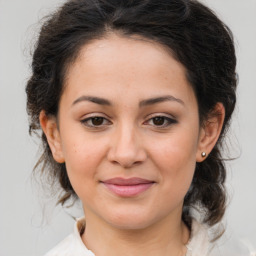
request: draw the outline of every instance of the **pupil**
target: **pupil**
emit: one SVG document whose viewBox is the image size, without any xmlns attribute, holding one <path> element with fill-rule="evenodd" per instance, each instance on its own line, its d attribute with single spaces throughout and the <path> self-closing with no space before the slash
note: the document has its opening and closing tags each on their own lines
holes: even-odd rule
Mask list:
<svg viewBox="0 0 256 256">
<path fill-rule="evenodd" d="M 102 125 L 103 121 L 103 118 L 101 117 L 96 117 L 92 118 L 92 124 L 96 126 Z"/>
<path fill-rule="evenodd" d="M 153 121 L 154 125 L 160 126 L 164 124 L 165 119 L 162 117 L 157 117 L 153 118 Z"/>
</svg>

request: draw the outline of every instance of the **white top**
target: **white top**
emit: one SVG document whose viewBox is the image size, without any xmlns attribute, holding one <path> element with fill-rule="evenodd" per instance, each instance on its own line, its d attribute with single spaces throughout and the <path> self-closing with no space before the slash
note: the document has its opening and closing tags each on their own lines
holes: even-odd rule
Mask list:
<svg viewBox="0 0 256 256">
<path fill-rule="evenodd" d="M 201 224 L 197 221 L 193 220 L 192 224 L 191 237 L 187 245 L 187 252 L 186 256 L 250 256 L 255 254 L 250 254 L 249 250 L 245 248 L 240 247 L 237 243 L 232 242 L 232 245 L 227 239 L 223 238 L 212 243 L 211 240 L 211 230 L 205 225 Z M 96 256 L 93 252 L 86 248 L 81 238 L 80 231 L 85 225 L 85 219 L 83 218 L 76 221 L 74 228 L 74 232 L 67 237 L 55 247 L 44 256 Z"/>
</svg>

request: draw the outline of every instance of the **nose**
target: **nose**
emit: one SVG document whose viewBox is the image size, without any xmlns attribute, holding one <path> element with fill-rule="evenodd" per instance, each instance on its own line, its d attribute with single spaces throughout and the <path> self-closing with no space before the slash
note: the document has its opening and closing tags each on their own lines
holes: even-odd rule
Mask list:
<svg viewBox="0 0 256 256">
<path fill-rule="evenodd" d="M 130 168 L 134 166 L 142 163 L 146 160 L 147 156 L 146 151 L 143 146 L 143 142 L 138 133 L 137 134 L 134 127 L 129 127 L 124 125 L 118 129 L 114 132 L 114 134 L 112 138 L 111 136 L 110 148 L 108 154 L 108 160 L 113 163 L 121 166 L 124 168 Z"/>
</svg>

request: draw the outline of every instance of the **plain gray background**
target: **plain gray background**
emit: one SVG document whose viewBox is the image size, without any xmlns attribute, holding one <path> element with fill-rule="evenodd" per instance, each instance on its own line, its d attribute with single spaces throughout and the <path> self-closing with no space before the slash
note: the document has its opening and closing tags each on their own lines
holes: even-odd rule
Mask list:
<svg viewBox="0 0 256 256">
<path fill-rule="evenodd" d="M 25 108 L 26 98 L 24 90 L 27 79 L 30 73 L 29 67 L 31 58 L 29 53 L 33 47 L 34 37 L 39 29 L 38 20 L 64 1 L 56 0 L 0 0 L 0 211 L 1 215 L 0 222 L 0 256 L 38 256 L 43 254 L 73 230 L 73 219 L 59 207 L 54 208 L 54 201 L 46 198 L 36 182 L 31 182 L 31 172 L 38 156 L 38 147 L 36 139 L 29 137 L 27 117 Z M 229 26 L 234 33 L 237 51 L 239 80 L 238 95 L 238 103 L 228 141 L 231 156 L 240 158 L 228 163 L 228 179 L 227 184 L 230 194 L 230 203 L 226 217 L 228 225 L 228 230 L 242 241 L 249 242 L 256 247 L 256 169 L 255 164 L 256 152 L 255 148 L 256 140 L 256 0 L 204 0 L 208 5 L 213 8 L 216 12 Z M 82 213 L 76 210 L 73 214 L 77 216 Z"/>
</svg>

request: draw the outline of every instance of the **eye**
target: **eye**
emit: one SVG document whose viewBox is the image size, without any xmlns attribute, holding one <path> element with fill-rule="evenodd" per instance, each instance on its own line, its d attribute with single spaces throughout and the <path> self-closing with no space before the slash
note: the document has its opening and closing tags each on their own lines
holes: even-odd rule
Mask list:
<svg viewBox="0 0 256 256">
<path fill-rule="evenodd" d="M 156 116 L 151 118 L 146 122 L 146 123 L 152 126 L 158 127 L 160 128 L 164 128 L 176 123 L 178 122 L 174 119 L 166 116 Z"/>
<path fill-rule="evenodd" d="M 165 124 L 166 120 L 166 118 L 161 116 L 160 117 L 156 117 L 152 118 L 152 120 L 153 124 L 157 126 L 161 126 Z"/>
<path fill-rule="evenodd" d="M 103 117 L 99 116 L 95 116 L 91 117 L 81 120 L 81 123 L 86 126 L 89 127 L 93 127 L 93 128 L 95 127 L 96 128 L 105 126 L 111 124 L 111 122 L 107 119 Z"/>
</svg>

